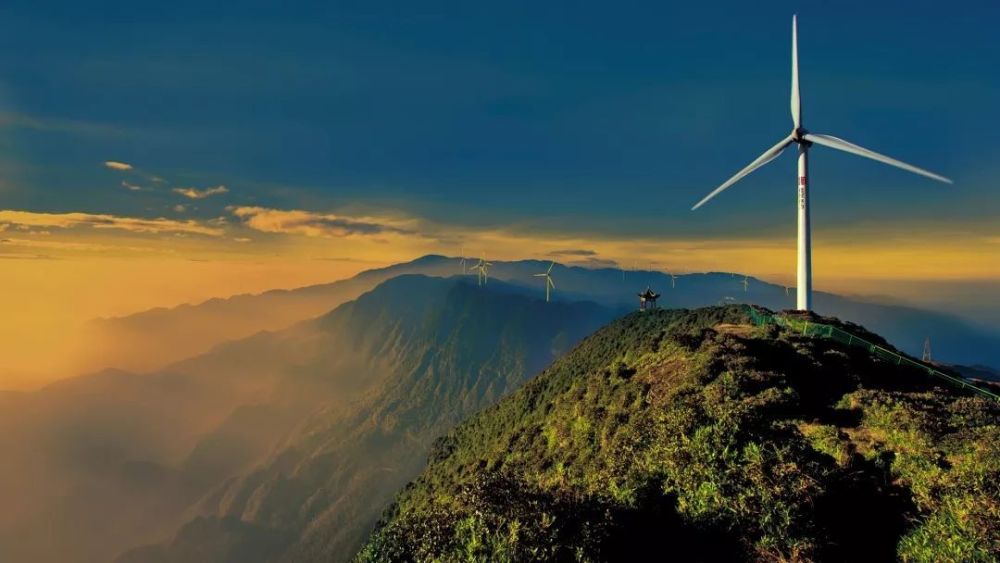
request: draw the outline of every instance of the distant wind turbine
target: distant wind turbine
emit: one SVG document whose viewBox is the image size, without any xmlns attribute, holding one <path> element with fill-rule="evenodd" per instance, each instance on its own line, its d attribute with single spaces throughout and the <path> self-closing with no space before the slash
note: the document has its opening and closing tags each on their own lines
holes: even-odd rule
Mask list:
<svg viewBox="0 0 1000 563">
<path fill-rule="evenodd" d="M 466 248 L 462 247 L 461 251 L 460 264 L 461 268 L 462 266 L 462 273 L 464 276 L 467 272 L 467 260 L 465 256 L 465 249 Z"/>
<path fill-rule="evenodd" d="M 479 270 L 481 274 L 481 285 L 487 285 L 488 279 L 489 268 L 493 266 L 493 263 L 486 260 L 485 258 L 485 254 L 484 252 L 483 257 L 480 261 L 479 266 Z"/>
<path fill-rule="evenodd" d="M 481 257 L 478 262 L 470 269 L 477 272 L 477 281 L 479 286 L 487 285 L 488 280 L 488 270 L 493 264 L 490 262 L 486 261 L 484 257 Z"/>
<path fill-rule="evenodd" d="M 742 282 L 745 294 L 749 292 L 749 276 L 745 276 L 743 281 Z"/>
<path fill-rule="evenodd" d="M 787 147 L 794 143 L 798 145 L 798 189 L 797 193 L 798 223 L 797 306 L 798 310 L 812 310 L 811 236 L 808 191 L 808 150 L 814 143 L 874 160 L 946 183 L 953 183 L 950 179 L 859 146 L 839 138 L 828 135 L 809 133 L 802 125 L 802 115 L 799 88 L 797 40 L 797 20 L 793 15 L 792 38 L 791 113 L 793 121 L 792 132 L 696 204 L 692 209 L 696 209 L 755 170 L 777 158 Z"/>
<path fill-rule="evenodd" d="M 546 302 L 550 302 L 550 290 L 555 288 L 555 285 L 553 281 L 551 276 L 551 272 L 554 266 L 554 260 L 550 265 L 546 272 L 542 273 L 534 274 L 534 277 L 543 277 L 545 282 Z"/>
<path fill-rule="evenodd" d="M 674 273 L 670 273 L 671 283 L 671 287 L 672 289 L 676 287 L 676 281 L 677 277 Z"/>
</svg>

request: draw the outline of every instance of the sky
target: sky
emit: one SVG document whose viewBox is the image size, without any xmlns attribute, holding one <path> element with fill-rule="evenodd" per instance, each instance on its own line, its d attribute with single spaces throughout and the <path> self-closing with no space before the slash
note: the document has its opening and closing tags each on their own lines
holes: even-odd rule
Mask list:
<svg viewBox="0 0 1000 563">
<path fill-rule="evenodd" d="M 50 352 L 61 333 L 88 319 L 244 292 L 330 281 L 367 268 L 431 253 L 515 258 L 577 255 L 583 265 L 642 265 L 676 272 L 732 270 L 791 284 L 794 270 L 795 157 L 786 154 L 694 213 L 692 204 L 789 132 L 790 19 L 798 13 L 804 127 L 832 134 L 953 178 L 951 187 L 831 150 L 813 150 L 811 160 L 815 287 L 839 292 L 885 295 L 957 310 L 1000 328 L 1000 191 L 1000 43 L 994 38 L 1000 10 L 997 2 L 572 2 L 427 2 L 237 3 L 179 1 L 167 3 L 4 2 L 0 15 L 0 303 L 7 314 L 0 327 L 0 377 L 30 373 L 40 352 Z"/>
</svg>

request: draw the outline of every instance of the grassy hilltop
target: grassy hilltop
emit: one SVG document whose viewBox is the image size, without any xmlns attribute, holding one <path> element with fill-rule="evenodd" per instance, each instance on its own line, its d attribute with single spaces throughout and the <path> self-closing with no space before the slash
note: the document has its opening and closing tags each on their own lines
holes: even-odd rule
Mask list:
<svg viewBox="0 0 1000 563">
<path fill-rule="evenodd" d="M 598 331 L 511 396 L 465 422 L 436 442 L 427 469 L 398 496 L 357 558 L 362 561 L 437 560 L 453 561 L 620 560 L 640 553 L 675 560 L 828 560 L 991 561 L 1000 555 L 1000 404 L 944 387 L 916 369 L 896 366 L 828 339 L 802 336 L 774 326 L 752 327 L 743 306 L 633 313 Z M 884 340 L 854 325 L 844 328 L 881 345 Z"/>
</svg>

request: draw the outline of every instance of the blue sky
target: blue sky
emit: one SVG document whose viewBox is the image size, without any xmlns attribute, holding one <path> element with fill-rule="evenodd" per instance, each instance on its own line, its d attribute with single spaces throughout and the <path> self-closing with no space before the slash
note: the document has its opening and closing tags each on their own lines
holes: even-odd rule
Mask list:
<svg viewBox="0 0 1000 563">
<path fill-rule="evenodd" d="M 791 14 L 799 13 L 804 125 L 954 178 L 953 187 L 820 147 L 810 157 L 816 289 L 892 299 L 960 314 L 997 329 L 1000 325 L 1000 194 L 1000 41 L 996 41 L 1000 3 L 990 2 L 433 2 L 296 4 L 271 2 L 14 2 L 0 3 L 0 308 L 0 373 L 42 377 L 73 371 L 65 366 L 88 319 L 242 293 L 321 283 L 428 253 L 546 259 L 591 266 L 645 267 L 673 272 L 732 271 L 787 285 L 795 283 L 795 158 L 787 153 L 694 213 L 690 206 L 789 132 Z"/>
<path fill-rule="evenodd" d="M 331 209 L 360 204 L 389 206 L 434 219 L 476 224 L 545 223 L 551 228 L 649 234 L 710 236 L 725 229 L 748 232 L 790 227 L 794 192 L 793 158 L 788 154 L 694 215 L 689 206 L 791 129 L 788 112 L 790 16 L 799 12 L 805 124 L 953 177 L 957 184 L 947 188 L 895 170 L 824 150 L 813 157 L 815 222 L 823 224 L 893 220 L 981 221 L 994 217 L 998 208 L 1000 52 L 995 30 L 1000 12 L 997 3 L 892 2 L 876 7 L 861 2 L 683 3 L 420 3 L 419 7 L 367 2 L 277 8 L 272 3 L 206 6 L 199 2 L 88 5 L 68 2 L 41 8 L 30 2 L 0 10 L 0 112 L 11 115 L 1 131 L 4 208 L 160 216 L 171 202 L 165 197 L 132 197 L 100 162 L 118 159 L 182 185 L 230 187 L 229 199 L 202 202 L 195 214 L 215 216 L 223 204 L 251 204 L 279 208 Z"/>
</svg>

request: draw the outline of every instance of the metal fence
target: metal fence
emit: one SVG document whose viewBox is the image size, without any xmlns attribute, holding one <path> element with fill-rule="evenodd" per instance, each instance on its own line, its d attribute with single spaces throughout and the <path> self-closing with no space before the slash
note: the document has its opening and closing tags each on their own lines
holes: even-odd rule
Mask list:
<svg viewBox="0 0 1000 563">
<path fill-rule="evenodd" d="M 875 356 L 889 362 L 918 369 L 925 372 L 934 377 L 944 380 L 957 387 L 1000 401 L 1000 395 L 974 385 L 965 379 L 942 372 L 933 367 L 870 342 L 834 326 L 785 316 L 766 313 L 752 306 L 748 306 L 750 319 L 757 325 L 774 324 L 799 333 L 806 336 L 815 336 L 829 338 L 850 346 L 854 346 L 866 349 Z"/>
</svg>

